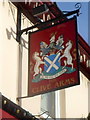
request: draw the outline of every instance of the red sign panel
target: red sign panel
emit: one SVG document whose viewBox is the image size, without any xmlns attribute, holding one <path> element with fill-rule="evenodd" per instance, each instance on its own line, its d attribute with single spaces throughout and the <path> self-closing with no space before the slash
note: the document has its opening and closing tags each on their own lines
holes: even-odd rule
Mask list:
<svg viewBox="0 0 90 120">
<path fill-rule="evenodd" d="M 58 24 L 40 31 L 40 30 L 36 32 L 30 33 L 29 48 L 29 75 L 28 94 L 30 96 L 32 96 L 48 92 L 53 91 L 72 86 L 79 84 L 79 80 L 78 59 L 77 36 L 77 31 L 76 18 L 72 18 L 60 24 Z"/>
</svg>

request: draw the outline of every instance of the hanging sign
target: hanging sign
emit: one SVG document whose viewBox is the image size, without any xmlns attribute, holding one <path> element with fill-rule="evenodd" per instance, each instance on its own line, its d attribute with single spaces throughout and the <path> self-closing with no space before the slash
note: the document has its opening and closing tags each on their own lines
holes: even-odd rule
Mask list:
<svg viewBox="0 0 90 120">
<path fill-rule="evenodd" d="M 30 33 L 29 42 L 29 68 L 28 66 L 29 71 L 28 90 L 28 95 L 31 96 L 32 96 L 45 93 L 48 92 L 62 89 L 79 84 L 79 70 L 78 59 L 77 32 L 76 17 L 75 17 L 68 20 L 53 26 L 40 31 L 40 30 L 36 32 Z"/>
</svg>

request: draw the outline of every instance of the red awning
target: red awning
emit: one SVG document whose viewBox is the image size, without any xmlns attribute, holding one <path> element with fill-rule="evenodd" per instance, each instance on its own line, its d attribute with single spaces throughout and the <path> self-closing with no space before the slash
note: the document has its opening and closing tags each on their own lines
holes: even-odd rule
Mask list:
<svg viewBox="0 0 90 120">
<path fill-rule="evenodd" d="M 13 118 L 15 120 L 20 120 L 18 119 L 17 119 L 13 116 L 11 115 L 7 112 L 1 109 L 0 110 L 0 119 L 5 120 L 3 119 L 8 118 L 8 120 L 11 118 Z"/>
<path fill-rule="evenodd" d="M 19 106 L 11 101 L 12 100 L 7 99 L 5 96 L 1 95 L 0 98 L 1 105 L 0 108 L 0 118 L 2 118 L 2 120 L 5 120 L 4 118 L 9 118 L 7 120 L 11 120 L 9 119 L 12 118 L 15 120 L 33 120 L 31 119 L 36 120 L 40 120 L 38 119 L 30 113 Z"/>
</svg>

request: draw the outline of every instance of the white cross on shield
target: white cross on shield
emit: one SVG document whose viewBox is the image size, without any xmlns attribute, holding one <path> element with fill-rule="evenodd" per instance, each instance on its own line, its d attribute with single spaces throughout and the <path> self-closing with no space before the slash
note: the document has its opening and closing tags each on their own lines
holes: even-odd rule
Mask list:
<svg viewBox="0 0 90 120">
<path fill-rule="evenodd" d="M 51 55 L 47 57 L 46 57 L 43 59 L 47 62 L 45 63 L 49 65 L 48 66 L 46 69 L 46 72 L 49 73 L 50 71 L 54 72 L 55 71 L 59 69 L 60 65 L 58 61 L 58 60 L 60 57 L 60 53 L 52 55 Z M 52 70 L 53 68 L 55 70 L 53 71 Z"/>
</svg>

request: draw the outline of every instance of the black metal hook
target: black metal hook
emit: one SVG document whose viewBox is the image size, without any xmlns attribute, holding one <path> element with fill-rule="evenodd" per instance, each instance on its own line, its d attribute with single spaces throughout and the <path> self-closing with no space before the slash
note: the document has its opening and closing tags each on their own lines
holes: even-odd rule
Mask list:
<svg viewBox="0 0 90 120">
<path fill-rule="evenodd" d="M 80 3 L 76 3 L 75 5 L 75 9 L 76 8 L 80 10 L 82 6 L 82 4 Z"/>
<path fill-rule="evenodd" d="M 78 17 L 81 13 L 80 14 L 80 10 L 82 6 L 82 4 L 80 3 L 76 3 L 75 6 L 76 10 L 77 8 L 79 12 L 78 11 L 77 15 Z"/>
<path fill-rule="evenodd" d="M 80 8 L 81 10 L 82 4 L 80 3 L 76 3 L 75 6 L 76 10 L 73 11 L 63 11 L 64 14 L 68 14 L 72 12 L 74 13 L 74 11 L 76 11 L 75 14 L 76 13 L 78 17 L 81 13 L 80 12 Z"/>
</svg>

